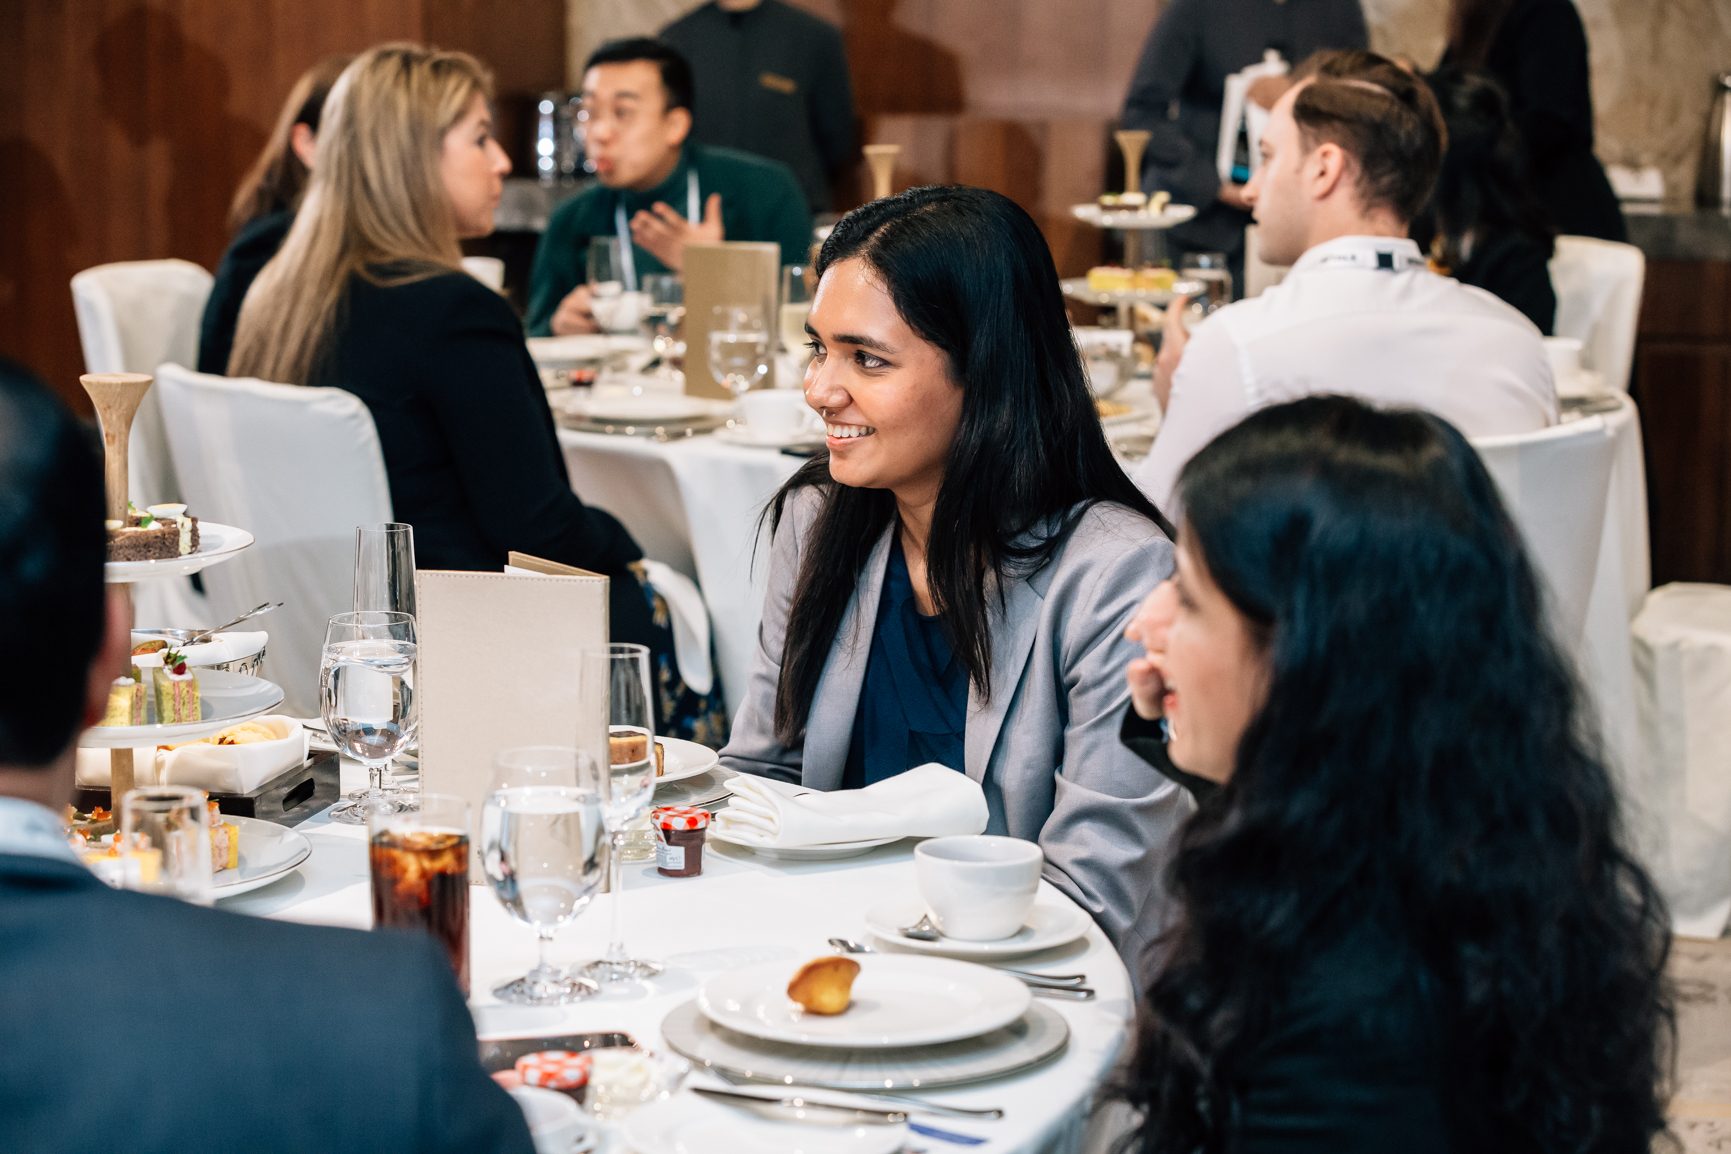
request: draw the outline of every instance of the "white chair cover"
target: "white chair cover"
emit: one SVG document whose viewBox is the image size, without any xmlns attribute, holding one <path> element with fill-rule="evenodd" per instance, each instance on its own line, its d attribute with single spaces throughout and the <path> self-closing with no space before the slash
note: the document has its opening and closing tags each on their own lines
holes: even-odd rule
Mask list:
<svg viewBox="0 0 1731 1154">
<path fill-rule="evenodd" d="M 1633 245 L 1575 236 L 1560 236 L 1549 267 L 1557 302 L 1554 335 L 1581 340 L 1585 366 L 1600 373 L 1606 386 L 1622 393 L 1628 390 L 1644 281 L 1645 259 L 1641 250 Z"/>
<path fill-rule="evenodd" d="M 164 362 L 195 364 L 200 323 L 214 278 L 202 268 L 181 259 L 102 264 L 74 275 L 71 288 L 87 373 L 153 372 Z M 181 500 L 181 491 L 167 444 L 155 388 L 144 396 L 133 422 L 129 445 L 129 494 L 140 505 Z M 133 591 L 136 622 L 148 627 L 201 627 L 217 623 L 188 578 L 140 583 Z"/>
<path fill-rule="evenodd" d="M 1473 439 L 1473 443 L 1498 486 L 1511 515 L 1521 531 L 1547 593 L 1558 638 L 1577 656 L 1581 650 L 1601 550 L 1615 445 L 1602 418 L 1591 417 L 1531 433 Z"/>
<path fill-rule="evenodd" d="M 387 478 L 376 430 L 367 407 L 353 394 L 334 388 L 311 388 L 201 374 L 175 365 L 161 366 L 156 385 L 189 505 L 203 517 L 251 531 L 256 544 L 233 560 L 204 571 L 212 614 L 233 615 L 270 598 L 285 604 L 264 622 L 270 633 L 265 673 L 283 687 L 286 711 L 301 716 L 316 716 L 318 663 L 327 618 L 351 608 L 354 527 L 393 520 Z"/>
<path fill-rule="evenodd" d="M 497 257 L 469 256 L 462 258 L 462 266 L 466 272 L 496 292 L 504 291 L 505 263 Z"/>
<path fill-rule="evenodd" d="M 1651 592 L 1633 625 L 1636 696 L 1646 771 L 1639 781 L 1632 808 L 1644 856 L 1668 902 L 1675 933 L 1717 939 L 1731 920 L 1731 587 L 1673 583 Z"/>
</svg>

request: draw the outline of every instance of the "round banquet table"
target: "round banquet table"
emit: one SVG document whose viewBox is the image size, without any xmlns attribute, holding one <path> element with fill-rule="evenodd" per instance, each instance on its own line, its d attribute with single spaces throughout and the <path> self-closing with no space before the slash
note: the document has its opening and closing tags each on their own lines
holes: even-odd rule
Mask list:
<svg viewBox="0 0 1731 1154">
<path fill-rule="evenodd" d="M 561 427 L 558 434 L 574 490 L 587 502 L 609 511 L 628 527 L 648 557 L 666 563 L 697 582 L 709 610 L 717 670 L 730 712 L 740 703 L 755 653 L 762 600 L 767 586 L 767 527 L 760 535 L 759 518 L 771 497 L 804 461 L 773 449 L 732 444 L 707 434 L 661 443 L 647 437 L 584 432 Z"/>
<path fill-rule="evenodd" d="M 482 1037 L 623 1030 L 656 1052 L 669 1052 L 659 1029 L 665 1015 L 694 997 L 705 980 L 728 969 L 784 960 L 791 971 L 806 959 L 833 952 L 825 941 L 830 935 L 869 941 L 863 913 L 884 898 L 914 893 L 912 842 L 903 841 L 840 861 L 791 863 L 761 857 L 710 842 L 700 878 L 662 878 L 650 861 L 625 866 L 625 939 L 633 953 L 664 961 L 668 970 L 649 984 L 625 986 L 572 1006 L 541 1008 L 502 1005 L 490 996 L 491 988 L 528 970 L 535 958 L 535 932 L 508 916 L 486 885 L 471 887 L 471 1009 Z M 1098 927 L 1090 925 L 1085 939 L 1010 963 L 1034 971 L 1085 972 L 1099 996 L 1089 1003 L 1038 999 L 1065 1017 L 1072 1034 L 1058 1057 L 1026 1072 L 924 1095 L 934 1101 L 1006 1110 L 998 1122 L 918 1115 L 913 1120 L 986 1139 L 981 1145 L 964 1147 L 915 1136 L 908 1149 L 935 1152 L 966 1149 L 984 1154 L 1075 1154 L 1098 1139 L 1086 1133 L 1094 1097 L 1126 1045 L 1135 1004 L 1126 970 Z M 310 923 L 366 928 L 371 924 L 365 831 L 332 823 L 323 812 L 296 827 L 313 843 L 313 855 L 296 871 L 269 886 L 219 903 L 224 910 Z M 603 893 L 556 942 L 551 955 L 556 962 L 579 963 L 605 951 L 612 897 Z M 344 788 L 365 784 L 356 766 L 345 762 Z M 623 1142 L 614 1135 L 606 1154 L 629 1154 Z M 720 1086 L 700 1073 L 689 1080 Z M 1043 883 L 1046 896 L 1067 900 Z"/>
</svg>

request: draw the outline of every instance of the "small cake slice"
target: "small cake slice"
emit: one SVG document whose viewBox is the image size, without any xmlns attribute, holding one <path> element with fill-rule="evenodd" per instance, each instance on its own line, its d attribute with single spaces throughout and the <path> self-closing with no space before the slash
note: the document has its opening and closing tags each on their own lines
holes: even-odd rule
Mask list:
<svg viewBox="0 0 1731 1154">
<path fill-rule="evenodd" d="M 238 868 L 240 832 L 238 824 L 225 821 L 216 801 L 209 801 L 207 805 L 212 838 L 212 872 Z"/>
<path fill-rule="evenodd" d="M 818 958 L 802 966 L 787 986 L 787 995 L 811 1014 L 834 1015 L 844 1012 L 851 1003 L 851 990 L 860 970 L 859 964 L 851 958 L 833 955 Z"/>
<path fill-rule="evenodd" d="M 117 677 L 111 685 L 107 705 L 100 726 L 133 726 L 146 724 L 147 699 L 141 671 L 134 666 L 130 676 Z"/>
<path fill-rule="evenodd" d="M 199 684 L 196 675 L 187 668 L 183 654 L 170 648 L 164 652 L 162 668 L 155 673 L 157 724 L 181 724 L 198 721 L 201 717 Z"/>
<path fill-rule="evenodd" d="M 104 522 L 108 532 L 108 561 L 165 560 L 187 555 L 197 550 L 200 543 L 198 518 L 186 514 L 184 504 L 159 504 L 142 513 L 129 504 L 125 520 Z"/>
<path fill-rule="evenodd" d="M 1087 283 L 1090 291 L 1104 293 L 1130 290 L 1133 285 L 1133 272 L 1128 268 L 1120 266 L 1097 266 L 1090 269 L 1087 274 Z"/>
</svg>

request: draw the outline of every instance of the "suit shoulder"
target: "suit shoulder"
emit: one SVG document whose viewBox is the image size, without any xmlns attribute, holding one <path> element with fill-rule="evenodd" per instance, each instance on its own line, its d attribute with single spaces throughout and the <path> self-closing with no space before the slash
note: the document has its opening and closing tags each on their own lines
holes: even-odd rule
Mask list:
<svg viewBox="0 0 1731 1154">
<path fill-rule="evenodd" d="M 1173 565 L 1172 544 L 1157 525 L 1144 514 L 1117 502 L 1101 501 L 1092 505 L 1079 516 L 1054 559 L 1048 580 L 1053 583 L 1086 585 L 1110 574 L 1126 571 L 1147 572 L 1149 588 L 1168 573 Z"/>
</svg>

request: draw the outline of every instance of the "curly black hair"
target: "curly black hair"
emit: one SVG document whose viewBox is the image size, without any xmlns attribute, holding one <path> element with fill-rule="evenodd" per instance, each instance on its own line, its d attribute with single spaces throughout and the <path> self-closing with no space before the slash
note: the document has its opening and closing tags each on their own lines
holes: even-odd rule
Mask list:
<svg viewBox="0 0 1731 1154">
<path fill-rule="evenodd" d="M 1571 667 L 1545 625 L 1545 601 L 1520 539 L 1475 451 L 1455 429 L 1431 414 L 1377 410 L 1343 397 L 1315 397 L 1259 411 L 1202 450 L 1182 473 L 1183 541 L 1266 645 L 1268 695 L 1241 738 L 1231 778 L 1186 825 L 1169 874 L 1175 908 L 1162 968 L 1147 994 L 1137 1054 L 1123 1091 L 1146 1115 L 1131 1144 L 1148 1153 L 1230 1150 L 1249 1059 L 1280 1018 L 1296 974 L 1367 925 L 1409 959 L 1425 1003 L 1420 1034 L 1434 1061 L 1451 1150 L 1642 1152 L 1665 1130 L 1663 1103 L 1674 1047 L 1674 1012 L 1664 969 L 1671 938 L 1662 898 L 1625 843 L 1615 785 L 1590 731 Z"/>
</svg>

